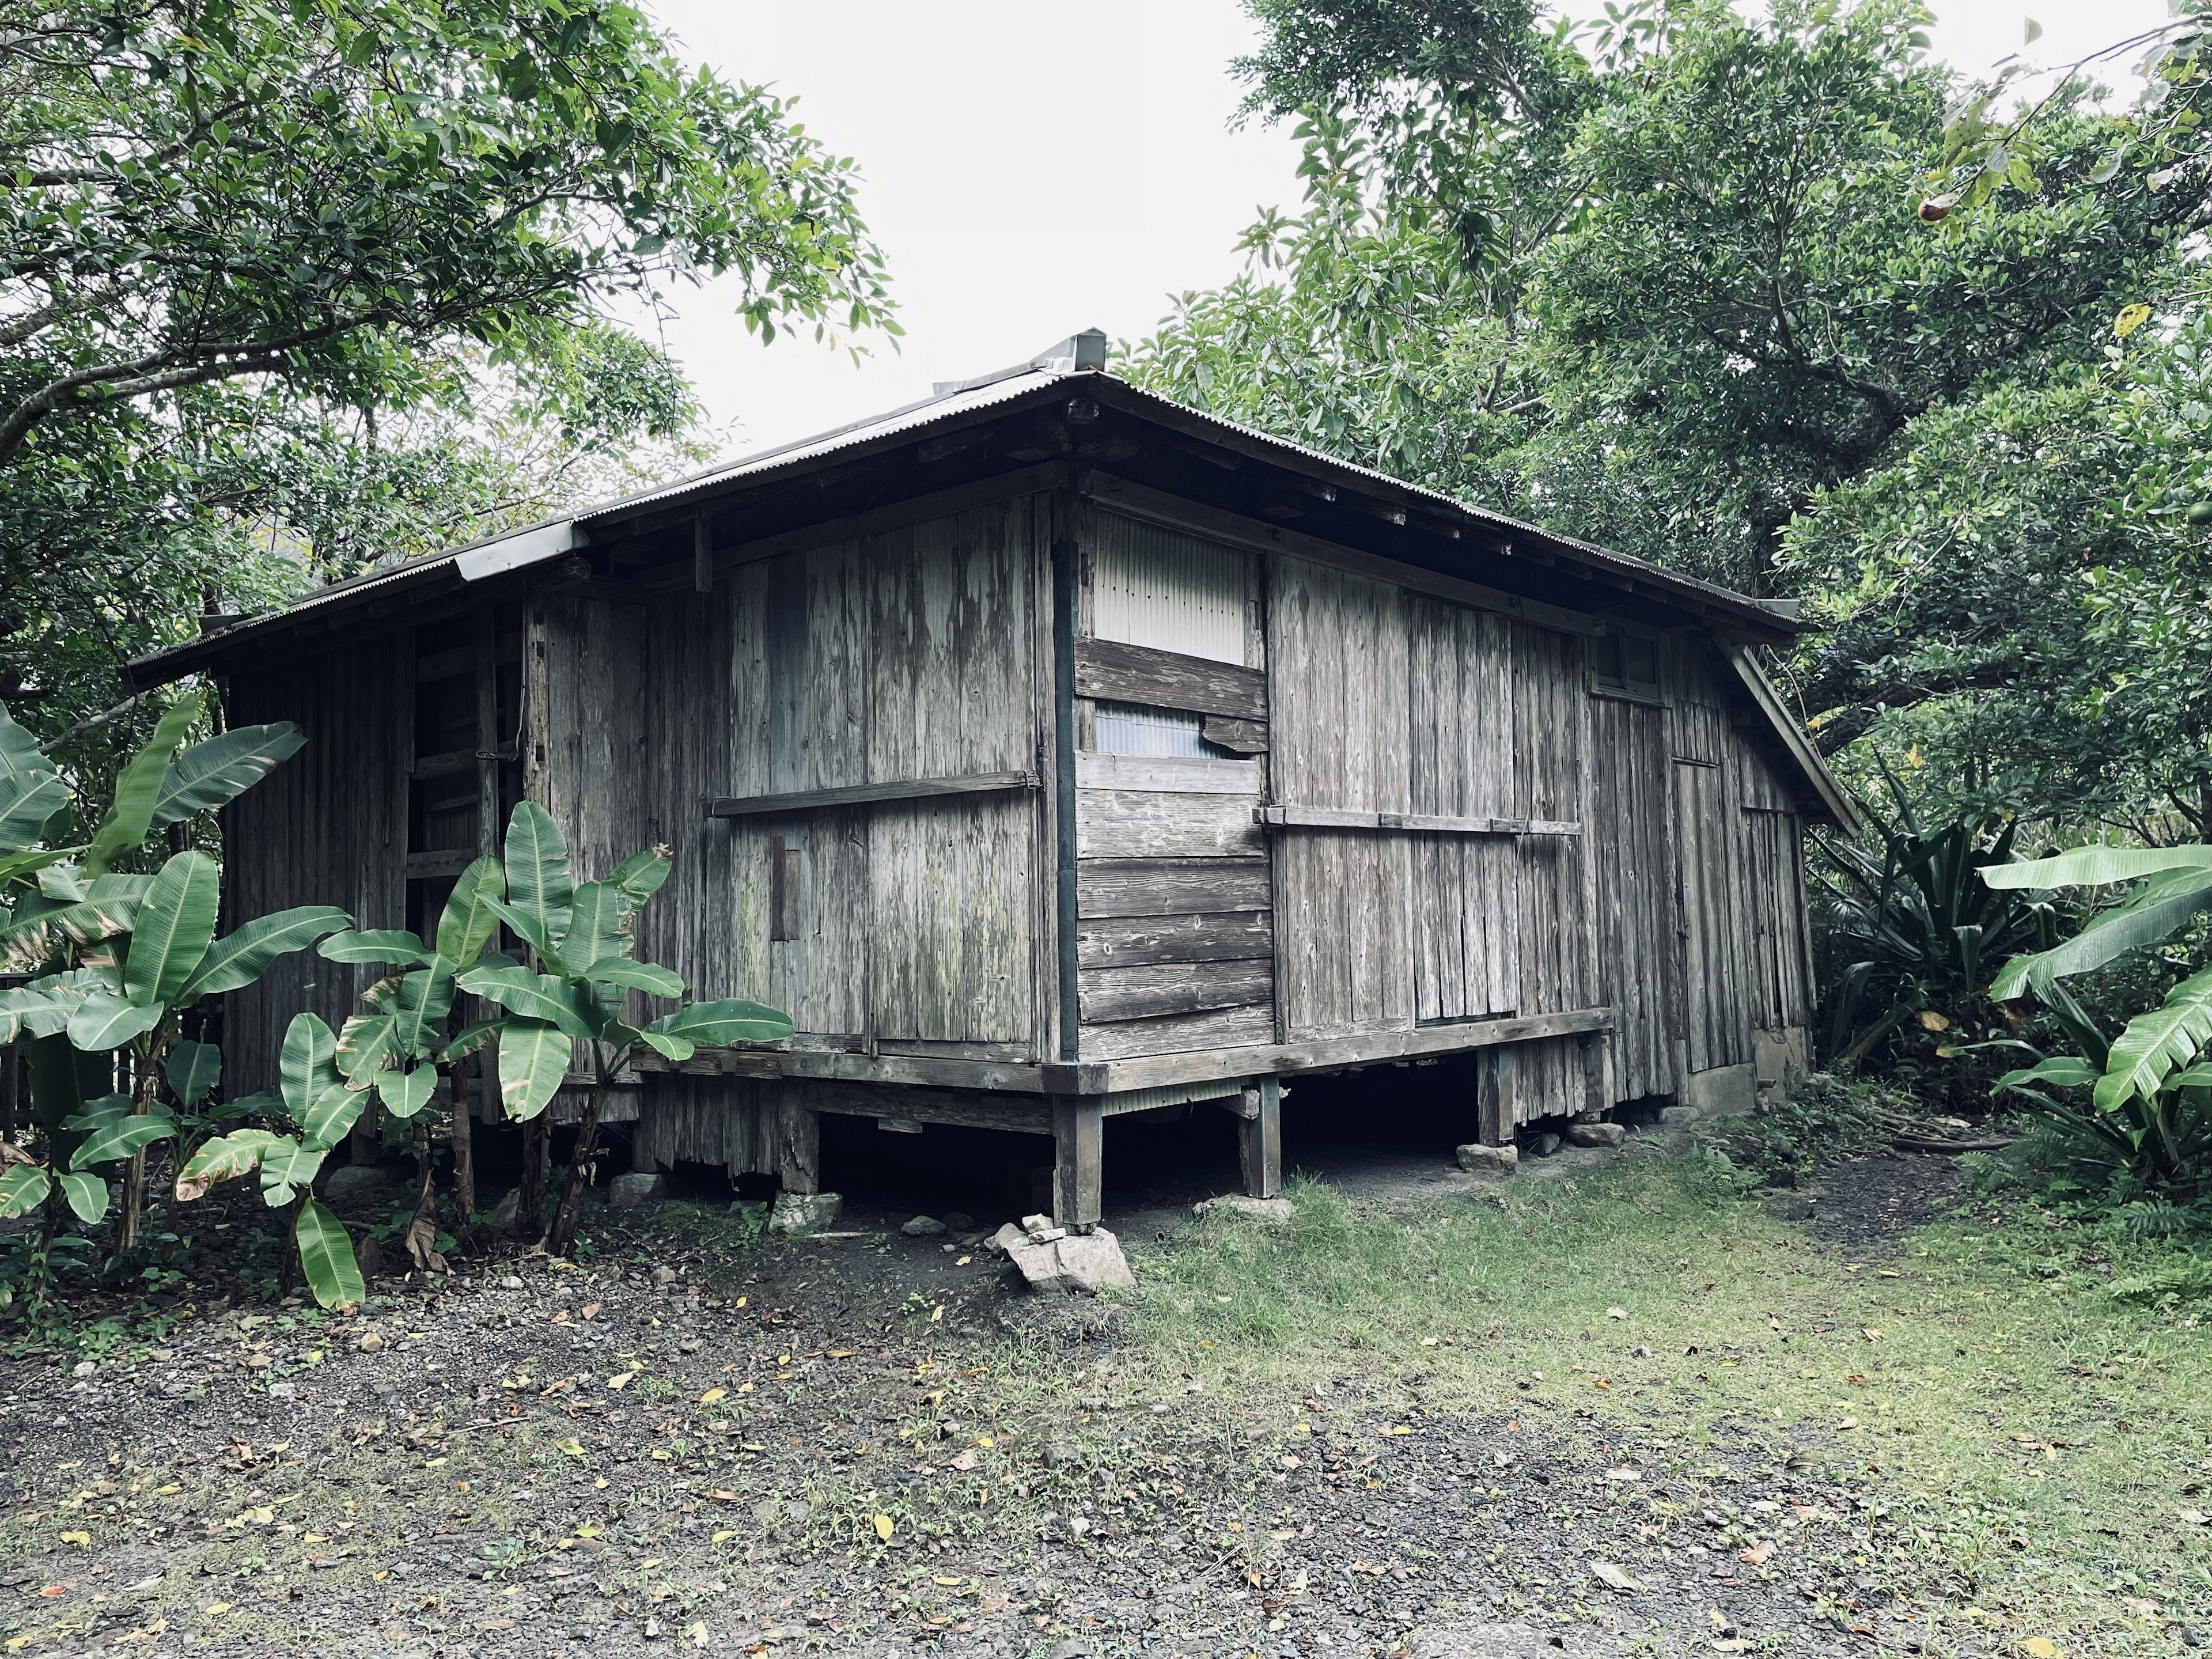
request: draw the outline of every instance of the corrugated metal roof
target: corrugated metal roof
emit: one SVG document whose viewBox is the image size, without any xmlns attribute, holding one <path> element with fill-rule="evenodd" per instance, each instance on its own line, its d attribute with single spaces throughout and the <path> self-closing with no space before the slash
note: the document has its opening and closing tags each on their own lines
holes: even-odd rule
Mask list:
<svg viewBox="0 0 2212 1659">
<path fill-rule="evenodd" d="M 761 477 L 852 448 L 907 434 L 933 424 L 1013 400 L 1070 376 L 1058 371 L 1019 371 L 985 386 L 932 397 L 884 414 L 748 456 L 663 486 L 631 495 L 578 514 L 579 521 L 585 522 L 709 489 L 738 480 Z"/>
</svg>

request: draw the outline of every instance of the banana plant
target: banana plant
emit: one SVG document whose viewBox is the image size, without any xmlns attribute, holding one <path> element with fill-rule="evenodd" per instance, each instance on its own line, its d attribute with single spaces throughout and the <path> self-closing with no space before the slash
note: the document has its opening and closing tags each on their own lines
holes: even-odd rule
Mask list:
<svg viewBox="0 0 2212 1659">
<path fill-rule="evenodd" d="M 609 1086 L 643 1048 L 673 1060 L 690 1059 L 696 1045 L 782 1040 L 793 1031 L 787 1015 L 744 1000 L 684 1002 L 689 988 L 675 971 L 634 958 L 633 918 L 669 874 L 672 854 L 661 847 L 624 859 L 605 879 L 577 884 L 559 828 L 542 807 L 526 800 L 512 814 L 503 848 L 503 894 L 494 894 L 482 883 L 471 902 L 480 902 L 528 947 L 531 964 L 488 957 L 457 975 L 457 985 L 505 1011 L 487 1030 L 496 1042 L 496 1070 L 503 1109 L 510 1119 L 526 1121 L 542 1115 L 566 1081 L 578 1045 L 588 1052 L 590 1087 L 559 1208 L 544 1243 L 550 1254 L 565 1256 L 572 1248 Z M 649 1019 L 634 1018 L 628 1006 L 633 996 L 679 1000 L 678 1008 Z"/>
<path fill-rule="evenodd" d="M 280 956 L 350 924 L 345 912 L 329 906 L 302 907 L 251 921 L 217 939 L 219 869 L 203 852 L 175 852 L 153 873 L 116 872 L 114 862 L 136 854 L 152 832 L 233 799 L 302 745 L 290 724 L 237 728 L 187 747 L 184 740 L 206 710 L 198 694 L 184 695 L 162 712 L 152 739 L 125 764 L 105 811 L 81 844 L 39 844 L 71 816 L 72 791 L 26 732 L 0 709 L 0 961 L 35 976 L 0 994 L 0 1042 L 28 1039 L 32 1103 L 47 1142 L 43 1163 L 15 1148 L 0 1182 L 0 1219 L 46 1205 L 50 1241 L 63 1200 L 88 1225 L 106 1214 L 108 1187 L 100 1170 L 119 1164 L 123 1199 L 114 1240 L 118 1257 L 135 1249 L 143 1202 L 145 1148 L 178 1132 L 173 1107 L 196 1107 L 206 1091 L 186 1095 L 209 1065 L 196 1051 L 181 1074 L 166 1062 L 179 1041 L 183 1012 L 203 998 L 249 985 Z"/>
<path fill-rule="evenodd" d="M 289 1023 L 280 1054 L 279 1093 L 252 1095 L 236 1103 L 237 1109 L 252 1115 L 289 1117 L 296 1132 L 289 1134 L 256 1127 L 240 1127 L 208 1139 L 180 1168 L 175 1188 L 179 1201 L 197 1201 L 217 1182 L 258 1172 L 264 1201 L 271 1208 L 290 1208 L 285 1279 L 295 1258 L 318 1304 L 327 1308 L 359 1304 L 364 1297 L 363 1283 L 349 1237 L 334 1214 L 312 1195 L 312 1184 L 328 1154 L 349 1132 L 366 1104 L 366 1096 L 349 1086 L 338 1065 L 338 1042 L 323 1020 L 303 1012 Z"/>
<path fill-rule="evenodd" d="M 2142 882 L 2121 903 L 2100 911 L 2074 936 L 2054 947 L 2014 957 L 1999 974 L 1990 994 L 2006 1000 L 2048 986 L 2057 979 L 2102 968 L 2128 951 L 2163 940 L 2212 905 L 2212 845 L 2187 843 L 2161 848 L 2082 847 L 2045 859 L 1985 867 L 1979 872 L 1984 884 L 1994 890 L 2098 886 L 2125 881 Z"/>
<path fill-rule="evenodd" d="M 456 1195 L 465 1221 L 473 1207 L 473 1191 L 465 1167 L 469 1139 L 465 1079 L 459 1061 L 489 1039 L 491 1026 L 482 1022 L 450 1038 L 447 1033 L 457 975 L 481 959 L 501 925 L 492 907 L 504 890 L 500 860 L 487 857 L 467 866 L 455 884 L 430 945 L 406 929 L 348 930 L 323 939 L 318 953 L 336 962 L 379 963 L 399 969 L 364 994 L 375 1012 L 349 1018 L 337 1037 L 337 1064 L 352 1090 L 374 1091 L 387 1114 L 402 1121 L 416 1119 L 433 1096 L 438 1066 L 447 1064 L 451 1101 L 451 1141 L 455 1150 Z M 434 1247 L 436 1233 L 433 1169 L 427 1135 L 418 1128 L 419 1181 L 416 1209 L 404 1241 L 418 1267 L 441 1267 Z"/>
</svg>

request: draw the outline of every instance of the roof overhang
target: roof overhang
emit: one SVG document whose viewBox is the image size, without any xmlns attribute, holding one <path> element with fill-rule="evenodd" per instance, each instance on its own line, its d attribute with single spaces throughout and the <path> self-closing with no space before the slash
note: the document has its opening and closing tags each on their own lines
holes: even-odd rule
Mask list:
<svg viewBox="0 0 2212 1659">
<path fill-rule="evenodd" d="M 1725 657 L 1808 788 L 1838 828 L 1854 837 L 1865 833 L 1864 818 L 1808 738 L 1801 723 L 1792 715 L 1772 684 L 1743 646 L 1729 643 L 1724 648 Z"/>
</svg>

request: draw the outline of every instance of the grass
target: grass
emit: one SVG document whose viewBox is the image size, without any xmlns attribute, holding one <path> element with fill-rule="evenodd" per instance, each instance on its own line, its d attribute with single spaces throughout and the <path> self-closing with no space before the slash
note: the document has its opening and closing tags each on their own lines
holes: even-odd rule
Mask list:
<svg viewBox="0 0 2212 1659">
<path fill-rule="evenodd" d="M 1355 1212 L 1322 1186 L 1299 1184 L 1287 1229 L 1224 1218 L 1198 1224 L 1151 1261 L 1139 1326 L 1147 1364 L 1221 1392 L 1274 1397 L 1286 1413 L 1316 1384 L 1495 1414 L 1533 1415 L 1660 1467 L 1692 1471 L 1711 1449 L 1766 1444 L 1888 1506 L 1913 1547 L 1866 1563 L 1882 1589 L 1946 1604 L 1947 1634 L 2092 1644 L 2100 1654 L 2161 1648 L 2160 1624 L 2212 1625 L 2212 1527 L 2183 1518 L 2212 1507 L 2209 1310 L 2170 1296 L 2148 1308 L 2112 1293 L 2142 1281 L 2174 1247 L 2145 1243 L 2128 1262 L 2030 1206 L 1987 1207 L 1905 1237 L 1894 1255 L 1843 1257 L 1741 1198 L 1734 1173 L 1711 1156 L 1689 1153 L 1391 1212 Z"/>
</svg>

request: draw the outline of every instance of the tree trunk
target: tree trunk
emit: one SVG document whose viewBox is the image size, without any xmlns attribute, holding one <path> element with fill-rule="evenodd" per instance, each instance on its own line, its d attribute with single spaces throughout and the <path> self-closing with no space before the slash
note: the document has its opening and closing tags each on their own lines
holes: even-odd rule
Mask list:
<svg viewBox="0 0 2212 1659">
<path fill-rule="evenodd" d="M 562 1198 L 544 1247 L 549 1255 L 563 1257 L 570 1255 L 580 1219 L 583 1195 L 588 1188 L 596 1150 L 596 1133 L 602 1107 L 607 1093 L 608 1073 L 602 1067 L 595 1079 L 592 1094 L 580 1122 L 578 1134 Z"/>
<path fill-rule="evenodd" d="M 143 1217 L 147 1149 L 142 1147 L 131 1154 L 124 1167 L 115 1235 L 115 1254 L 125 1260 L 135 1255 Z M 148 1115 L 161 1078 L 161 1056 L 167 1045 L 164 1036 L 170 1026 L 167 1016 L 144 1053 L 133 1055 L 134 1072 L 131 1109 L 133 1116 Z"/>
<path fill-rule="evenodd" d="M 514 1225 L 516 1237 L 528 1238 L 537 1234 L 544 1196 L 549 1142 L 549 1128 L 544 1113 L 525 1122 L 522 1166 Z"/>
<path fill-rule="evenodd" d="M 453 1161 L 453 1184 L 458 1214 L 457 1237 L 474 1224 L 476 1205 L 471 1106 L 469 1096 L 468 1064 L 466 1058 L 453 1062 L 447 1070 L 452 1115 L 450 1137 Z"/>
<path fill-rule="evenodd" d="M 280 1255 L 278 1293 L 280 1299 L 291 1294 L 295 1286 L 299 1264 L 299 1249 L 296 1236 L 297 1223 L 307 1198 L 307 1190 L 301 1189 L 294 1200 Z"/>
</svg>

